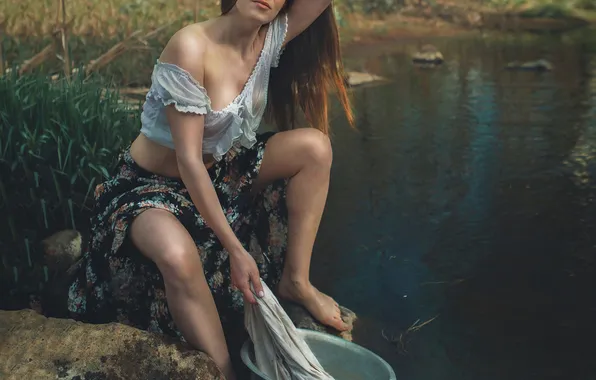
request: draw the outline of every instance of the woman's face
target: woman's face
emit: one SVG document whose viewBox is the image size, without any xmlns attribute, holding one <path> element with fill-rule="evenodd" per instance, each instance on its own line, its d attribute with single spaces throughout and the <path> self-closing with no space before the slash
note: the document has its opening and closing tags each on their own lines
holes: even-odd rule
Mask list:
<svg viewBox="0 0 596 380">
<path fill-rule="evenodd" d="M 237 11 L 244 16 L 251 19 L 257 20 L 262 24 L 270 23 L 279 13 L 285 4 L 286 0 L 237 0 L 235 7 Z"/>
</svg>

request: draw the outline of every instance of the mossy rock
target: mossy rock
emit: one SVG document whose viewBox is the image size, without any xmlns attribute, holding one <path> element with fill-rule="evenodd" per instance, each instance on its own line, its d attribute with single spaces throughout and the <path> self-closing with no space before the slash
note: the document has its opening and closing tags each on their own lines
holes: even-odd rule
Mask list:
<svg viewBox="0 0 596 380">
<path fill-rule="evenodd" d="M 225 380 L 216 365 L 207 355 L 173 339 L 117 323 L 105 324 L 88 324 L 66 319 L 47 318 L 30 310 L 20 311 L 0 311 L 0 378 L 10 380 L 34 379 L 39 380 L 61 379 L 68 380 L 163 380 Z"/>
</svg>

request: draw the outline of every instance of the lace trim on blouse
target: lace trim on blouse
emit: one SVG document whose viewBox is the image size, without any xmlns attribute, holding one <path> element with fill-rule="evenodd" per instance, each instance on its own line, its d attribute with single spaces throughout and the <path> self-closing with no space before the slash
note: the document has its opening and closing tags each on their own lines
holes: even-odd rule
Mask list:
<svg viewBox="0 0 596 380">
<path fill-rule="evenodd" d="M 204 115 L 211 111 L 211 100 L 205 88 L 187 71 L 174 64 L 163 62 L 157 60 L 152 76 L 152 85 L 146 97 L 153 97 L 165 106 L 173 105 L 180 112 Z"/>
<path fill-rule="evenodd" d="M 205 115 L 203 146 L 204 153 L 211 154 L 218 161 L 234 146 L 238 144 L 250 149 L 256 142 L 256 131 L 260 124 L 265 109 L 270 68 L 278 66 L 280 57 L 283 52 L 282 46 L 287 34 L 287 13 L 276 18 L 269 26 L 262 50 L 250 75 L 240 93 L 226 106 L 219 110 L 213 110 L 207 90 L 189 72 L 174 64 L 157 61 L 152 76 L 152 84 L 143 107 L 141 132 L 154 141 L 174 149 L 171 134 L 165 115 L 165 106 L 172 105 L 181 112 Z"/>
</svg>

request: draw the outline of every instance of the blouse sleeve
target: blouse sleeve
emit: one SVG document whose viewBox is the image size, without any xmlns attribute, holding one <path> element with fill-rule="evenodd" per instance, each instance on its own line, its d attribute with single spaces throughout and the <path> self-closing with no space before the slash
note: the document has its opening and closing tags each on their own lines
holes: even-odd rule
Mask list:
<svg viewBox="0 0 596 380">
<path fill-rule="evenodd" d="M 272 21 L 270 26 L 271 30 L 271 38 L 272 58 L 271 67 L 278 67 L 281 56 L 284 50 L 283 45 L 285 41 L 287 32 L 288 24 L 288 19 L 287 12 L 279 15 Z"/>
<path fill-rule="evenodd" d="M 178 111 L 186 113 L 193 113 L 203 115 L 208 113 L 211 106 L 211 102 L 205 88 L 185 70 L 173 64 L 158 62 L 152 75 L 152 81 L 153 91 L 156 98 L 162 102 L 164 106 L 173 105 Z"/>
</svg>

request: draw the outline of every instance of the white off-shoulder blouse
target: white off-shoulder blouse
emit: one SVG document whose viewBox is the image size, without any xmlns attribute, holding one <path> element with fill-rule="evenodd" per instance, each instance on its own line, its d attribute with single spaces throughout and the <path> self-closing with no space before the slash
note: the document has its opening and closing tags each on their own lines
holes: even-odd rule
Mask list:
<svg viewBox="0 0 596 380">
<path fill-rule="evenodd" d="M 278 66 L 287 30 L 287 14 L 281 14 L 271 22 L 266 35 L 264 46 L 249 78 L 241 92 L 230 104 L 220 110 L 211 109 L 211 101 L 205 88 L 185 70 L 176 65 L 159 61 L 155 64 L 151 80 L 152 84 L 147 94 L 141 117 L 141 133 L 151 140 L 161 145 L 174 149 L 171 132 L 165 113 L 165 106 L 172 105 L 181 112 L 205 115 L 203 146 L 203 154 L 211 154 L 218 161 L 227 153 L 232 146 L 241 145 L 250 149 L 256 141 L 256 132 L 261 122 L 266 107 L 270 68 Z"/>
</svg>

